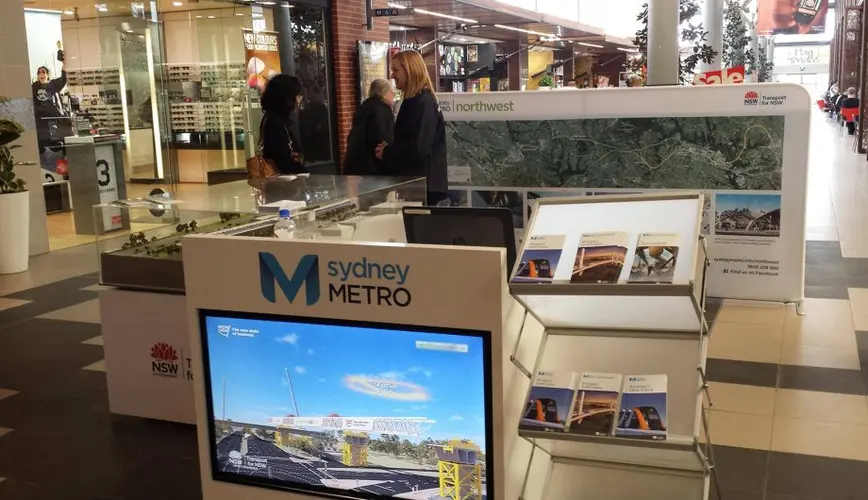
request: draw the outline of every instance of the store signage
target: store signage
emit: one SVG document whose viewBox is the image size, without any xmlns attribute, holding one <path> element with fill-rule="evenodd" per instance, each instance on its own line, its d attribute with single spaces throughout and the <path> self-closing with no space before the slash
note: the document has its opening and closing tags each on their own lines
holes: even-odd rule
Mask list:
<svg viewBox="0 0 868 500">
<path fill-rule="evenodd" d="M 694 85 L 732 84 L 737 84 L 744 83 L 745 77 L 745 66 L 738 66 L 731 68 L 727 68 L 720 70 L 705 72 L 694 75 Z"/>
<path fill-rule="evenodd" d="M 407 307 L 412 301 L 411 292 L 403 286 L 407 283 L 410 270 L 410 265 L 373 262 L 364 257 L 357 261 L 330 261 L 326 264 L 327 276 L 331 278 L 327 284 L 329 301 L 350 304 Z M 321 280 L 318 256 L 309 254 L 301 257 L 290 277 L 273 254 L 266 252 L 259 252 L 260 288 L 263 297 L 272 304 L 277 302 L 277 287 L 290 303 L 294 302 L 303 285 L 307 306 L 315 305 L 321 299 Z M 387 281 L 397 286 L 388 286 L 360 283 L 356 281 Z"/>
<path fill-rule="evenodd" d="M 774 48 L 774 63 L 779 66 L 792 65 L 823 64 L 828 64 L 830 57 L 830 49 L 829 45 L 802 45 L 800 46 L 779 46 Z"/>
<path fill-rule="evenodd" d="M 95 146 L 94 151 L 96 158 L 97 183 L 99 192 L 100 204 L 104 205 L 118 200 L 118 194 L 117 173 L 114 154 L 114 144 L 104 144 Z M 106 208 L 102 210 L 102 227 L 103 231 L 109 231 L 123 228 L 123 220 L 120 208 Z"/>
<path fill-rule="evenodd" d="M 414 12 L 412 8 L 379 8 L 374 10 L 374 17 L 389 17 L 409 15 L 413 15 Z"/>
<path fill-rule="evenodd" d="M 263 92 L 268 81 L 274 76 L 280 73 L 281 69 L 278 46 L 278 32 L 242 29 L 245 52 L 245 59 L 247 83 L 250 88 L 256 88 Z"/>
<path fill-rule="evenodd" d="M 469 102 L 463 102 L 443 99 L 439 101 L 441 112 L 471 113 L 503 113 L 515 111 L 515 105 L 514 101 L 490 102 L 483 101 Z"/>
</svg>

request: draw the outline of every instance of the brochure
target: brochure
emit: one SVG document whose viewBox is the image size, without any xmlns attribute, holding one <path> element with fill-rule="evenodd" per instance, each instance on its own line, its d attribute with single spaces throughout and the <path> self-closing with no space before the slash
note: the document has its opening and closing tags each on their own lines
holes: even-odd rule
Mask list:
<svg viewBox="0 0 868 500">
<path fill-rule="evenodd" d="M 672 283 L 677 262 L 679 234 L 665 233 L 644 233 L 639 236 L 633 258 L 629 282 L 664 283 Z"/>
<path fill-rule="evenodd" d="M 618 402 L 623 378 L 621 374 L 614 374 L 586 372 L 581 374 L 567 432 L 575 434 L 587 434 L 601 436 L 609 436 L 613 435 L 615 419 L 618 411 Z"/>
<path fill-rule="evenodd" d="M 570 372 L 541 370 L 537 372 L 519 425 L 519 429 L 555 432 L 564 432 L 566 427 L 576 390 L 576 375 Z"/>
<path fill-rule="evenodd" d="M 571 278 L 571 283 L 618 283 L 627 252 L 628 234 L 623 232 L 598 232 L 582 234 L 579 246 L 576 255 Z"/>
<path fill-rule="evenodd" d="M 658 375 L 630 375 L 625 377 L 618 421 L 615 430 L 615 435 L 621 437 L 661 440 L 666 439 L 667 433 L 666 419 L 667 411 L 667 374 Z"/>
<path fill-rule="evenodd" d="M 537 235 L 530 238 L 521 257 L 512 282 L 519 283 L 549 283 L 553 281 L 558 264 L 561 258 L 566 237 L 565 235 Z"/>
</svg>

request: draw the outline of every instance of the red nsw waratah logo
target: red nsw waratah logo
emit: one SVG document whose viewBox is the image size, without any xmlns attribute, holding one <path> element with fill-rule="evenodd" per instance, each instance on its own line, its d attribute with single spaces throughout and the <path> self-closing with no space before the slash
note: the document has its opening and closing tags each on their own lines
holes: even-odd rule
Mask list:
<svg viewBox="0 0 868 500">
<path fill-rule="evenodd" d="M 150 355 L 154 359 L 173 362 L 179 360 L 177 353 L 171 345 L 161 342 L 156 344 L 152 347 Z"/>
<path fill-rule="evenodd" d="M 744 98 L 747 99 L 756 99 L 760 96 L 759 95 L 756 91 L 749 91 L 744 94 Z"/>
</svg>

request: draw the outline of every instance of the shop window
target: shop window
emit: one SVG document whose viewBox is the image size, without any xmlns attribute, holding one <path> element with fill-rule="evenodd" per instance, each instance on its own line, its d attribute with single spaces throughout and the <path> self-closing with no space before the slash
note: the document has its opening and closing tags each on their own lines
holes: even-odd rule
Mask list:
<svg viewBox="0 0 868 500">
<path fill-rule="evenodd" d="M 305 94 L 305 101 L 299 113 L 299 124 L 306 162 L 313 165 L 333 162 L 333 142 L 332 112 L 330 104 L 331 86 L 328 76 L 329 56 L 327 45 L 328 35 L 327 10 L 320 7 L 295 4 L 291 11 L 292 37 L 295 63 L 294 72 L 303 82 Z"/>
</svg>

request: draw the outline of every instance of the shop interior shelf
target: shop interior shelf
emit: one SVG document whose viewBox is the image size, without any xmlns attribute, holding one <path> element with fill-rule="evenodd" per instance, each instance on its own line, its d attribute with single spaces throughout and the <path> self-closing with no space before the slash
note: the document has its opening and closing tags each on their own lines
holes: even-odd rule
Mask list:
<svg viewBox="0 0 868 500">
<path fill-rule="evenodd" d="M 520 430 L 519 435 L 524 438 L 530 440 L 537 446 L 553 457 L 616 463 L 644 467 L 653 467 L 688 471 L 703 472 L 705 469 L 698 453 L 699 445 L 692 436 L 670 436 L 665 440 L 645 440 L 628 438 L 570 434 L 541 431 Z"/>
</svg>

